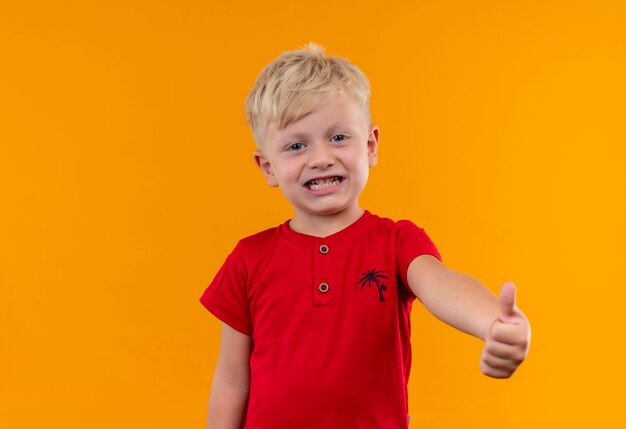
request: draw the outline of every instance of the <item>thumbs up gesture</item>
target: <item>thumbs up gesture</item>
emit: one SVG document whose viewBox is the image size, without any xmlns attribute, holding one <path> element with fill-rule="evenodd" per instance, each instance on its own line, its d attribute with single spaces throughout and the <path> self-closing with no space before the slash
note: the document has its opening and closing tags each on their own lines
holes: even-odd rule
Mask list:
<svg viewBox="0 0 626 429">
<path fill-rule="evenodd" d="M 496 378 L 507 378 L 511 376 L 527 355 L 530 343 L 530 327 L 527 317 L 515 306 L 515 297 L 516 289 L 514 283 L 506 282 L 502 286 L 498 300 L 499 306 L 499 315 L 492 323 L 486 338 L 480 361 L 481 371 L 486 375 Z"/>
</svg>

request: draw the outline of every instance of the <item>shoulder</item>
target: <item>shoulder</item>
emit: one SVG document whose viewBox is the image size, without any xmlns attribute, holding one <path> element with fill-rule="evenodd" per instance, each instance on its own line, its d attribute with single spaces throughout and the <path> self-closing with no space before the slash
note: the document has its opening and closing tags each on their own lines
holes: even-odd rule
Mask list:
<svg viewBox="0 0 626 429">
<path fill-rule="evenodd" d="M 386 233 L 396 238 L 400 235 L 413 232 L 423 232 L 423 229 L 410 220 L 402 219 L 397 221 L 390 218 L 378 216 L 374 214 L 370 214 L 370 223 L 369 227 L 376 231 Z"/>
<path fill-rule="evenodd" d="M 260 255 L 264 254 L 269 247 L 279 239 L 279 225 L 250 235 L 239 240 L 236 245 L 231 254 L 231 257 L 246 260 L 258 259 Z"/>
<path fill-rule="evenodd" d="M 239 240 L 237 246 L 251 247 L 255 247 L 262 246 L 271 241 L 278 235 L 279 229 L 281 227 L 275 226 L 253 234 L 243 238 Z"/>
<path fill-rule="evenodd" d="M 411 255 L 426 253 L 432 254 L 441 260 L 439 252 L 431 239 L 424 229 L 416 224 L 411 220 L 403 219 L 396 221 L 388 218 L 372 215 L 372 229 L 389 237 L 392 241 L 399 253 Z"/>
</svg>

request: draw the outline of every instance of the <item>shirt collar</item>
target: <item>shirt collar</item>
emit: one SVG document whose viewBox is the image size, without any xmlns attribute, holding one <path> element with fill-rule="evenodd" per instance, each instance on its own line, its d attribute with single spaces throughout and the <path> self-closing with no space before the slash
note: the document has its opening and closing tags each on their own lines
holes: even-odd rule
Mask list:
<svg viewBox="0 0 626 429">
<path fill-rule="evenodd" d="M 305 245 L 306 244 L 325 243 L 329 243 L 346 240 L 353 238 L 364 233 L 371 218 L 375 217 L 366 209 L 363 214 L 355 221 L 343 229 L 326 237 L 320 237 L 309 235 L 292 230 L 289 226 L 290 219 L 279 226 L 280 235 L 290 241 Z"/>
</svg>

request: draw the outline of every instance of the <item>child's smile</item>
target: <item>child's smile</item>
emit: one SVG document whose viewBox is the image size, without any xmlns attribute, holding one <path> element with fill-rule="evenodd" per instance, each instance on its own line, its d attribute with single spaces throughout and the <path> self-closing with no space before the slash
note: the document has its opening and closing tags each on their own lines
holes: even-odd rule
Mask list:
<svg viewBox="0 0 626 429">
<path fill-rule="evenodd" d="M 317 195 L 322 195 L 336 191 L 340 186 L 343 182 L 344 178 L 341 176 L 332 176 L 326 177 L 315 178 L 307 181 L 304 186 L 308 189 L 313 193 Z"/>
</svg>

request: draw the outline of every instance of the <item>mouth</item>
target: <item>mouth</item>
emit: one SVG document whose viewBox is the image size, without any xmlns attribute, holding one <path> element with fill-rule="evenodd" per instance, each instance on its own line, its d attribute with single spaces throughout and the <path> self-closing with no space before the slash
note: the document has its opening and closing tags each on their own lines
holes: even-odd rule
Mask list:
<svg viewBox="0 0 626 429">
<path fill-rule="evenodd" d="M 321 190 L 335 186 L 339 185 L 345 178 L 341 176 L 330 176 L 328 177 L 318 178 L 312 179 L 306 182 L 303 186 L 311 190 Z"/>
</svg>

